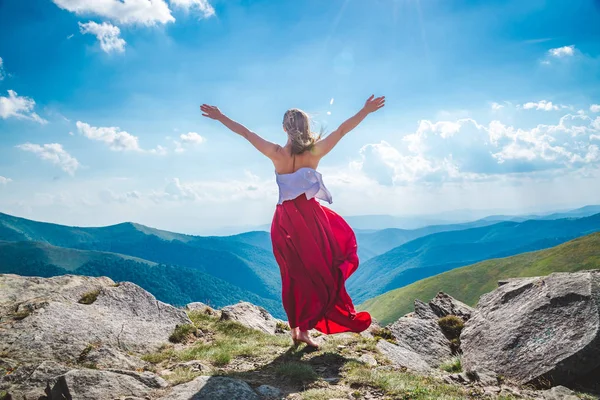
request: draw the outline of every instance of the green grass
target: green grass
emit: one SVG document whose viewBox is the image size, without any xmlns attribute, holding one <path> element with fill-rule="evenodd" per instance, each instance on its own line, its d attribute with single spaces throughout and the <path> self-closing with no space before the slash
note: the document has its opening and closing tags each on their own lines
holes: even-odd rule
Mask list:
<svg viewBox="0 0 600 400">
<path fill-rule="evenodd" d="M 172 373 L 164 377 L 171 385 L 176 385 L 188 382 L 203 374 L 204 373 L 192 371 L 190 368 L 177 368 L 172 371 Z"/>
<path fill-rule="evenodd" d="M 289 381 L 296 384 L 300 384 L 316 380 L 318 376 L 314 369 L 309 364 L 298 362 L 292 361 L 290 362 L 282 363 L 274 367 L 274 371 L 277 376 L 281 378 Z"/>
<path fill-rule="evenodd" d="M 333 398 L 339 398 L 343 399 L 347 398 L 347 393 L 343 392 L 344 391 L 328 388 L 316 388 L 310 389 L 305 391 L 301 393 L 301 400 L 329 400 Z"/>
<path fill-rule="evenodd" d="M 344 369 L 344 381 L 354 388 L 367 387 L 383 391 L 387 395 L 391 396 L 395 399 L 418 400 L 432 399 L 455 400 L 466 398 L 466 393 L 462 387 L 453 385 L 449 385 L 430 377 L 416 375 L 406 372 L 373 369 L 365 366 L 360 363 L 351 361 L 347 363 Z"/>
<path fill-rule="evenodd" d="M 217 367 L 222 367 L 228 364 L 237 357 L 261 358 L 267 356 L 275 350 L 288 348 L 292 341 L 286 336 L 274 336 L 244 326 L 234 321 L 220 321 L 217 317 L 198 311 L 193 311 L 188 314 L 194 325 L 189 325 L 184 330 L 197 329 L 210 333 L 210 341 L 199 340 L 190 346 L 180 350 L 174 350 L 172 346 L 165 346 L 157 352 L 144 355 L 143 360 L 156 364 L 167 360 L 182 362 L 194 360 L 204 360 Z"/>
<path fill-rule="evenodd" d="M 192 336 L 194 336 L 197 332 L 197 328 L 192 324 L 184 324 L 176 326 L 174 332 L 169 336 L 169 341 L 173 343 L 181 343 L 187 340 Z"/>
<path fill-rule="evenodd" d="M 456 357 L 451 360 L 447 362 L 442 364 L 439 368 L 447 372 L 452 373 L 458 373 L 462 372 L 462 362 L 460 357 Z"/>
<path fill-rule="evenodd" d="M 464 321 L 459 317 L 452 315 L 447 316 L 443 317 L 438 320 L 438 324 L 445 335 L 449 340 L 458 339 L 461 333 L 464 326 Z"/>
<path fill-rule="evenodd" d="M 414 300 L 419 299 L 426 302 L 432 299 L 440 290 L 474 307 L 480 296 L 493 290 L 497 287 L 497 281 L 501 279 L 521 277 L 544 276 L 554 272 L 573 272 L 600 268 L 600 233 L 594 233 L 549 249 L 522 254 L 506 258 L 489 260 L 443 273 L 388 292 L 367 301 L 357 308 L 368 311 L 383 325 L 393 322 L 414 309 Z"/>
<path fill-rule="evenodd" d="M 86 293 L 83 295 L 79 301 L 79 303 L 89 305 L 95 302 L 100 292 L 99 288 L 98 290 L 94 290 Z"/>
</svg>

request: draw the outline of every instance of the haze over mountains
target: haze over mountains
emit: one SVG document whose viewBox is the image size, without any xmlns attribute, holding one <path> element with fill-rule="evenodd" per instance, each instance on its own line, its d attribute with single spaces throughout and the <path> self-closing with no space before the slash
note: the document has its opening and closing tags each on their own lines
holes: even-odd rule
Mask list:
<svg viewBox="0 0 600 400">
<path fill-rule="evenodd" d="M 176 305 L 199 301 L 220 307 L 243 300 L 262 306 L 278 317 L 285 318 L 280 298 L 280 272 L 272 254 L 269 232 L 254 231 L 228 236 L 194 236 L 165 231 L 134 223 L 124 223 L 103 227 L 73 227 L 33 221 L 0 213 L 0 272 L 49 277 L 68 273 L 95 276 L 108 276 L 117 281 L 132 281 L 154 294 L 158 299 Z M 359 244 L 360 268 L 346 285 L 357 304 L 388 291 L 449 270 L 483 260 L 551 247 L 575 238 L 600 230 L 600 206 L 588 206 L 576 210 L 535 216 L 536 220 L 529 220 L 528 216 L 492 216 L 465 223 L 431 225 L 414 229 L 361 229 L 354 226 Z M 351 224 L 366 227 L 370 218 L 376 226 L 384 219 L 371 216 L 348 218 Z"/>
</svg>

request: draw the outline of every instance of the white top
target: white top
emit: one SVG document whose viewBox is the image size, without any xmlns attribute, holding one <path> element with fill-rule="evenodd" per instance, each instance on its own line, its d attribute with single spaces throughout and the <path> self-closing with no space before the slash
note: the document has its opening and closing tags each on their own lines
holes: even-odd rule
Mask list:
<svg viewBox="0 0 600 400">
<path fill-rule="evenodd" d="M 326 201 L 331 204 L 332 202 L 332 197 L 330 193 L 323 183 L 322 176 L 319 172 L 312 168 L 307 167 L 303 167 L 292 173 L 284 174 L 278 174 L 276 171 L 276 179 L 279 189 L 279 199 L 278 204 L 282 204 L 285 200 L 292 200 L 305 193 L 307 199 L 315 198 Z"/>
</svg>

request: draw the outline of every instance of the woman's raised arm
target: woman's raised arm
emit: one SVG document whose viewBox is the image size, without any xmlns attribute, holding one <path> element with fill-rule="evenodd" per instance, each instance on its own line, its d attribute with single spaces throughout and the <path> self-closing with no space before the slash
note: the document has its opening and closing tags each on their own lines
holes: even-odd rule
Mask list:
<svg viewBox="0 0 600 400">
<path fill-rule="evenodd" d="M 375 98 L 373 94 L 365 103 L 362 109 L 356 114 L 344 122 L 334 131 L 323 139 L 317 142 L 315 146 L 315 155 L 322 157 L 329 153 L 346 134 L 358 126 L 369 114 L 378 110 L 385 105 L 385 96 Z"/>
<path fill-rule="evenodd" d="M 203 116 L 216 120 L 220 122 L 232 131 L 248 140 L 255 148 L 270 159 L 274 159 L 279 155 L 282 148 L 278 145 L 264 139 L 241 124 L 225 116 L 217 107 L 204 104 L 200 107 Z"/>
</svg>

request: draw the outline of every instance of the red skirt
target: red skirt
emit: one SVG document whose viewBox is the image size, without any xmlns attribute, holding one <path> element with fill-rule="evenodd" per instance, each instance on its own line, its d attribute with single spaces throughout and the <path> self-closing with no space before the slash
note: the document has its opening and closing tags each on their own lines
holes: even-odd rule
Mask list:
<svg viewBox="0 0 600 400">
<path fill-rule="evenodd" d="M 275 258 L 280 268 L 282 283 L 282 302 L 291 328 L 298 327 L 302 330 L 315 329 L 326 334 L 346 332 L 362 332 L 371 325 L 371 316 L 366 312 L 356 312 L 351 299 L 345 288 L 345 281 L 358 267 L 357 244 L 354 232 L 341 216 L 320 204 L 316 199 L 307 199 L 304 194 L 293 200 L 289 200 L 277 205 L 271 228 L 271 236 Z"/>
</svg>

